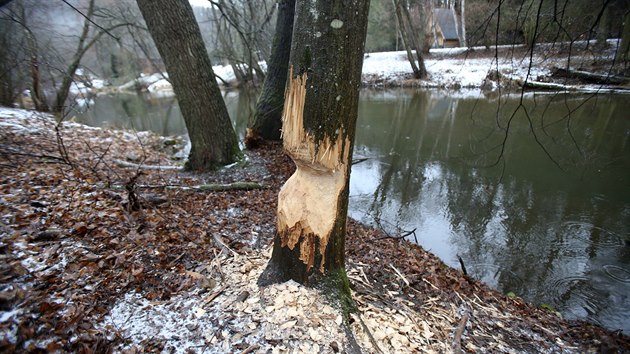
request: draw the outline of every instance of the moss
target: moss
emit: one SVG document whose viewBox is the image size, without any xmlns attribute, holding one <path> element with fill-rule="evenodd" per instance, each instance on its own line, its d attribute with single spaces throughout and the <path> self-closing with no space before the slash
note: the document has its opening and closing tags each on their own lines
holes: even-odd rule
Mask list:
<svg viewBox="0 0 630 354">
<path fill-rule="evenodd" d="M 346 272 L 344 268 L 337 269 L 339 270 L 327 272 L 322 282 L 322 289 L 328 298 L 329 302 L 333 304 L 337 304 L 341 310 L 345 322 L 348 323 L 349 315 L 353 313 L 358 313 L 358 308 L 352 297 L 349 281 Z"/>
</svg>

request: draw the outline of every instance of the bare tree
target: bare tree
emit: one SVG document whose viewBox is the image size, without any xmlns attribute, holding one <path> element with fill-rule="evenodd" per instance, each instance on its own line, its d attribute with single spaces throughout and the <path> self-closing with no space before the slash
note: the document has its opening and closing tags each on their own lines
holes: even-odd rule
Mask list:
<svg viewBox="0 0 630 354">
<path fill-rule="evenodd" d="M 231 64 L 238 82 L 247 82 L 255 79 L 264 80 L 266 74 L 258 62 L 269 58 L 269 43 L 267 36 L 271 23 L 274 8 L 268 9 L 268 0 L 208 0 L 214 7 L 212 14 L 216 34 L 217 46 L 216 55 L 227 60 Z"/>
<path fill-rule="evenodd" d="M 424 62 L 423 54 L 424 48 L 422 44 L 425 35 L 423 30 L 426 20 L 424 12 L 424 8 L 422 4 L 418 6 L 420 18 L 418 22 L 420 26 L 416 25 L 412 18 L 409 9 L 409 3 L 405 0 L 394 0 L 399 31 L 411 66 L 414 73 L 415 78 L 419 79 L 423 79 L 427 77 L 427 71 Z"/>
</svg>

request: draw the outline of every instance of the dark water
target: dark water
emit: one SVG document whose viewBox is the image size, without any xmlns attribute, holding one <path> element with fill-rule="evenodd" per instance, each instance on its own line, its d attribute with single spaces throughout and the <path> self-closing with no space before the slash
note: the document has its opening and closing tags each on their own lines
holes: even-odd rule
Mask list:
<svg viewBox="0 0 630 354">
<path fill-rule="evenodd" d="M 353 218 L 384 228 L 390 235 L 415 230 L 409 237 L 437 255 L 449 265 L 459 268 L 457 255 L 461 256 L 469 273 L 505 293 L 511 292 L 533 303 L 551 305 L 568 318 L 584 319 L 630 334 L 630 99 L 626 96 L 529 94 L 524 97 L 499 98 L 465 97 L 439 91 L 395 90 L 362 92 L 356 139 L 355 158 L 366 157 L 366 161 L 354 165 L 351 182 L 350 213 Z M 152 130 L 165 135 L 186 133 L 174 100 L 148 100 L 137 95 L 97 98 L 90 115 L 78 118 L 95 125 L 131 126 L 138 130 Z M 238 131 L 242 133 L 252 113 L 253 94 L 227 94 L 226 101 Z"/>
</svg>

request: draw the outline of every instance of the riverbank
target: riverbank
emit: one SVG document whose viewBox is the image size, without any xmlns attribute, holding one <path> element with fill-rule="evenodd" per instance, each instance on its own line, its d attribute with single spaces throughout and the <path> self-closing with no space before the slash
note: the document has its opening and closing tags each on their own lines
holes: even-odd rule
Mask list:
<svg viewBox="0 0 630 354">
<path fill-rule="evenodd" d="M 275 208 L 278 189 L 294 169 L 277 144 L 247 152 L 245 161 L 213 174 L 183 173 L 171 158 L 173 139 L 144 132 L 135 133 L 89 127 L 69 122 L 56 130 L 53 117 L 39 113 L 4 108 L 0 110 L 2 161 L 0 255 L 3 260 L 0 272 L 0 348 L 6 351 L 46 350 L 106 352 L 110 350 L 196 352 L 335 352 L 349 350 L 348 338 L 341 326 L 339 312 L 318 292 L 290 282 L 261 289 L 254 283 L 268 260 L 275 224 Z M 374 345 L 384 352 L 447 352 L 461 348 L 465 352 L 629 352 L 629 338 L 583 322 L 566 322 L 552 311 L 532 307 L 518 298 L 503 295 L 447 266 L 417 245 L 387 237 L 383 232 L 350 221 L 348 229 L 347 267 L 355 298 L 362 313 L 350 326 L 359 345 L 367 352 L 375 352 Z M 264 189 L 233 188 L 236 182 L 256 182 Z M 210 184 L 222 190 L 210 191 Z M 147 165 L 164 168 L 147 169 Z"/>
<path fill-rule="evenodd" d="M 623 68 L 614 66 L 615 50 L 618 44 L 616 40 L 609 40 L 606 48 L 596 47 L 592 42 L 588 47 L 586 42 L 539 44 L 532 53 L 524 45 L 489 47 L 431 49 L 424 57 L 428 76 L 423 79 L 415 79 L 405 51 L 365 53 L 362 72 L 362 86 L 372 88 L 410 87 L 431 88 L 443 88 L 451 90 L 479 90 L 484 93 L 501 92 L 519 92 L 523 89 L 544 90 L 550 91 L 630 93 L 630 79 L 617 71 Z M 157 97 L 175 96 L 166 74 L 159 73 L 142 77 L 117 87 L 96 87 L 96 92 L 115 92 L 140 89 L 145 90 Z M 212 68 L 218 77 L 217 82 L 225 89 L 230 89 L 240 86 L 230 66 L 216 66 Z M 261 67 L 266 67 L 266 63 L 260 62 Z"/>
</svg>

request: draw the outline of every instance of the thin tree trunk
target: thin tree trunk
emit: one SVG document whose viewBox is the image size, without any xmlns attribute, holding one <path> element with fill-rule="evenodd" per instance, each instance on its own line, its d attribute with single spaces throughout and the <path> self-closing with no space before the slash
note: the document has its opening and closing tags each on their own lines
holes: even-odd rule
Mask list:
<svg viewBox="0 0 630 354">
<path fill-rule="evenodd" d="M 346 299 L 350 297 L 344 267 L 344 254 L 350 171 L 357 114 L 363 52 L 367 26 L 368 0 L 342 0 L 318 1 L 298 0 L 296 5 L 295 28 L 292 42 L 289 79 L 283 116 L 283 141 L 285 150 L 298 167 L 279 192 L 277 228 L 272 257 L 258 283 L 263 284 L 291 279 L 311 285 L 328 278 Z"/>
<path fill-rule="evenodd" d="M 424 79 L 428 76 L 422 55 L 423 51 L 418 39 L 421 34 L 424 38 L 423 30 L 422 33 L 413 26 L 412 20 L 408 8 L 407 0 L 395 0 L 396 10 L 396 14 L 399 25 L 399 29 L 405 50 L 406 50 L 408 59 L 414 73 L 414 77 L 418 79 Z M 416 56 L 414 58 L 414 50 Z"/>
<path fill-rule="evenodd" d="M 459 20 L 459 31 L 458 31 L 460 43 L 460 47 L 465 47 L 467 46 L 466 39 L 466 33 L 465 10 L 465 0 L 458 0 L 458 4 L 457 9 Z"/>
<path fill-rule="evenodd" d="M 192 147 L 186 167 L 193 170 L 209 170 L 234 162 L 240 154 L 237 138 L 233 128 L 224 102 L 220 93 L 202 37 L 192 9 L 188 1 L 172 0 L 136 0 L 142 13 L 150 33 L 163 60 L 179 104 L 189 135 Z"/>
<path fill-rule="evenodd" d="M 268 71 L 263 86 L 261 94 L 257 102 L 255 115 L 251 126 L 247 132 L 246 145 L 249 147 L 254 147 L 259 138 L 267 140 L 280 140 L 280 130 L 282 126 L 281 118 L 284 101 L 284 93 L 288 70 L 291 47 L 291 40 L 293 32 L 293 25 L 295 10 L 295 0 L 278 0 L 278 14 L 272 49 L 271 57 L 268 64 Z"/>
<path fill-rule="evenodd" d="M 30 92 L 34 107 L 37 111 L 47 112 L 50 110 L 41 83 L 41 77 L 39 65 L 39 51 L 36 39 L 33 33 L 27 23 L 27 18 L 23 4 L 18 3 L 17 8 L 19 15 L 19 20 L 15 20 L 22 28 L 27 44 L 27 53 L 29 57 L 30 80 L 29 85 Z"/>
<path fill-rule="evenodd" d="M 620 47 L 617 49 L 616 60 L 625 64 L 630 62 L 630 11 L 627 11 L 624 17 L 623 30 Z"/>
<path fill-rule="evenodd" d="M 53 106 L 53 112 L 60 113 L 63 111 L 66 99 L 67 99 L 70 87 L 74 79 L 74 75 L 80 64 L 81 58 L 87 49 L 84 46 L 86 40 L 90 29 L 90 22 L 88 19 L 92 17 L 94 9 L 94 0 L 90 0 L 83 27 L 82 32 L 79 38 L 79 42 L 77 46 L 77 49 L 70 65 L 65 73 L 60 87 L 57 91 L 55 102 Z"/>
</svg>

